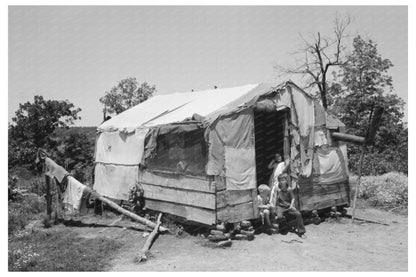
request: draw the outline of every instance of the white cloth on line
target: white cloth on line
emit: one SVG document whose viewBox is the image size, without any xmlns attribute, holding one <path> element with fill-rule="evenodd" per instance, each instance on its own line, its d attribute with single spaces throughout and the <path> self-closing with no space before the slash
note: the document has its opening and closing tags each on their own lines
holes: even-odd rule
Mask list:
<svg viewBox="0 0 416 277">
<path fill-rule="evenodd" d="M 81 183 L 71 176 L 68 176 L 67 183 L 68 181 L 67 187 L 64 193 L 63 194 L 63 198 L 62 202 L 65 204 L 70 205 L 76 210 L 79 210 L 81 206 L 82 197 L 86 186 Z"/>
</svg>

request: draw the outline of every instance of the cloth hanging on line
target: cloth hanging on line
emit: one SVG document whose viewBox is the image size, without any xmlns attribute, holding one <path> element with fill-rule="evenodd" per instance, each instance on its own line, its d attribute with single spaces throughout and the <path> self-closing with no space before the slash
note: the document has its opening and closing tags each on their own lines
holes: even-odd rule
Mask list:
<svg viewBox="0 0 416 277">
<path fill-rule="evenodd" d="M 56 177 L 55 178 L 59 181 L 57 182 L 62 183 L 62 181 L 69 173 L 62 167 L 57 164 L 52 160 L 50 158 L 46 157 L 45 160 L 45 175 L 47 175 L 52 178 Z"/>
<path fill-rule="evenodd" d="M 62 202 L 67 205 L 72 206 L 73 209 L 79 211 L 81 207 L 84 193 L 86 186 L 81 183 L 71 176 L 67 176 L 67 185 L 66 189 L 63 193 L 63 198 Z"/>
</svg>

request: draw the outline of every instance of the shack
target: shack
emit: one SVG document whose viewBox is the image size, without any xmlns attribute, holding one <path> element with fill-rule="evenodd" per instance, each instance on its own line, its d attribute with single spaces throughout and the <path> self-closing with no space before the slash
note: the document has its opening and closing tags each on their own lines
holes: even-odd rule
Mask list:
<svg viewBox="0 0 416 277">
<path fill-rule="evenodd" d="M 179 216 L 187 220 L 209 225 L 221 222 L 235 222 L 257 218 L 257 186 L 267 183 L 272 172 L 267 166 L 276 153 L 280 153 L 285 160 L 290 160 L 290 182 L 294 188 L 298 209 L 304 212 L 336 206 L 350 205 L 347 160 L 347 149 L 344 143 L 331 140 L 331 132 L 343 132 L 346 126 L 332 115 L 325 112 L 320 104 L 292 82 L 288 81 L 279 85 L 262 83 L 237 87 L 160 95 L 155 96 L 101 124 L 98 128 L 95 152 L 95 174 L 94 189 L 100 194 L 113 199 L 127 200 L 130 185 L 140 184 L 144 190 L 145 206 L 149 209 Z"/>
</svg>

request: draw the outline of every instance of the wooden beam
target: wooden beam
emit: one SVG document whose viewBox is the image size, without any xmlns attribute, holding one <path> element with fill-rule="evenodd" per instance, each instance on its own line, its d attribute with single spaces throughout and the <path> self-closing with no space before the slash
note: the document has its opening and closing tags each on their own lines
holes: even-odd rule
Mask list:
<svg viewBox="0 0 416 277">
<path fill-rule="evenodd" d="M 144 191 L 144 198 L 147 199 L 159 200 L 164 201 L 183 204 L 198 207 L 210 209 L 215 210 L 215 194 L 194 191 L 186 190 L 164 187 L 156 185 L 142 183 L 141 185 Z"/>
<path fill-rule="evenodd" d="M 227 190 L 221 191 L 216 193 L 217 209 L 222 208 L 228 206 L 236 206 L 234 205 L 250 202 L 252 201 L 252 190 L 250 189 L 248 190 Z"/>
<path fill-rule="evenodd" d="M 301 187 L 300 193 L 302 197 L 317 195 L 326 195 L 336 193 L 343 193 L 347 191 L 347 188 L 345 183 L 336 183 L 334 184 L 329 184 L 331 185 L 323 184 L 314 184 L 309 186 L 305 186 Z"/>
<path fill-rule="evenodd" d="M 241 221 L 247 219 L 251 219 L 255 218 L 253 210 L 253 202 L 247 202 L 249 203 L 245 203 L 234 206 L 229 206 L 217 210 L 217 219 L 224 222 L 228 222 L 232 223 Z"/>
<path fill-rule="evenodd" d="M 342 133 L 336 132 L 332 132 L 331 134 L 334 139 L 338 140 L 352 143 L 357 144 L 364 144 L 365 142 L 365 138 L 363 137 L 353 135 Z"/>
<path fill-rule="evenodd" d="M 359 169 L 357 183 L 355 189 L 355 191 L 353 201 L 352 221 L 352 223 L 354 222 L 356 206 L 356 201 L 358 196 L 361 180 L 362 169 L 364 156 L 365 150 L 365 146 L 363 146 L 361 150 L 360 158 L 359 163 Z"/>
<path fill-rule="evenodd" d="M 205 192 L 215 193 L 215 185 L 211 181 L 198 178 L 191 178 L 191 177 L 174 174 L 161 174 L 153 173 L 148 171 L 144 171 L 140 178 L 142 183 L 148 184 L 152 184 L 170 188 L 183 189 Z"/>
<path fill-rule="evenodd" d="M 253 208 L 254 218 L 258 218 L 259 216 L 258 202 L 257 195 L 258 197 L 257 190 L 258 189 L 252 189 L 252 198 Z"/>
<path fill-rule="evenodd" d="M 301 211 L 308 211 L 321 209 L 330 207 L 334 206 L 338 206 L 342 205 L 349 204 L 349 199 L 346 197 L 341 197 L 343 198 L 333 199 L 329 199 L 324 201 L 314 202 L 303 204 L 302 203 Z"/>
<path fill-rule="evenodd" d="M 214 210 L 210 210 L 201 208 L 184 205 L 183 204 L 167 202 L 158 200 L 146 199 L 145 202 L 145 207 L 151 210 L 158 211 L 174 215 L 181 217 L 187 220 L 196 222 L 208 225 L 216 224 L 216 213 Z"/>
</svg>

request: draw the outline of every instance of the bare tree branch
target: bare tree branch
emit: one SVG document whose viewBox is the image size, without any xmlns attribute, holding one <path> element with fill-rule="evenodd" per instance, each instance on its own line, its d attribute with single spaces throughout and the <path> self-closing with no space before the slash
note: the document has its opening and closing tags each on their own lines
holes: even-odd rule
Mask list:
<svg viewBox="0 0 416 277">
<path fill-rule="evenodd" d="M 310 33 L 310 40 L 306 39 L 301 33 L 299 35 L 304 45 L 292 55 L 303 57 L 303 58 L 296 60 L 296 66 L 292 67 L 287 67 L 276 65 L 275 67 L 279 72 L 289 74 L 299 74 L 302 78 L 309 76 L 310 78 L 304 88 L 312 89 L 317 86 L 321 99 L 322 103 L 325 109 L 327 109 L 327 101 L 328 73 L 331 67 L 342 66 L 348 62 L 343 56 L 343 44 L 346 37 L 346 31 L 351 22 L 351 19 L 349 15 L 343 17 L 336 15 L 334 22 L 334 27 L 332 35 L 328 36 L 322 36 L 320 32 Z"/>
</svg>

